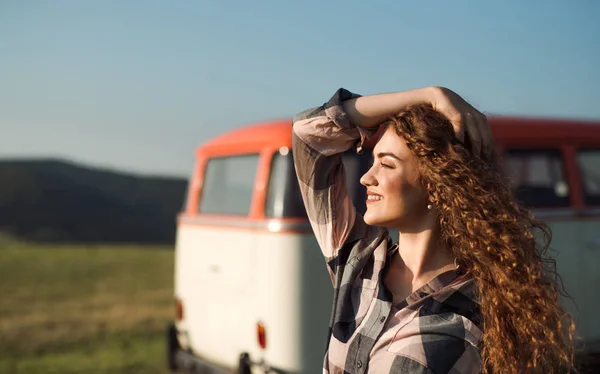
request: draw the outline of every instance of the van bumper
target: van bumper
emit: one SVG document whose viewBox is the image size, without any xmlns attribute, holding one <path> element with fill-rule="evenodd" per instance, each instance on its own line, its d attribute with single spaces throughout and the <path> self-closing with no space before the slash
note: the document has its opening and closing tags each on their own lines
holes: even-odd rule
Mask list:
<svg viewBox="0 0 600 374">
<path fill-rule="evenodd" d="M 193 355 L 192 353 L 179 349 L 175 354 L 175 361 L 177 366 L 177 370 L 182 370 L 186 372 L 202 373 L 211 374 L 234 374 L 234 372 L 225 370 L 215 366 Z"/>
<path fill-rule="evenodd" d="M 178 340 L 178 332 L 174 324 L 172 323 L 167 326 L 166 336 L 167 360 L 169 369 L 174 372 L 179 370 L 187 372 L 213 374 L 234 374 L 234 372 L 214 365 L 196 356 L 190 351 L 182 349 Z"/>
<path fill-rule="evenodd" d="M 269 366 L 262 362 L 253 362 L 247 353 L 241 353 L 239 359 L 238 366 L 235 371 L 229 370 L 215 365 L 198 357 L 191 352 L 187 350 L 182 349 L 177 338 L 178 333 L 174 324 L 169 324 L 167 328 L 167 362 L 170 370 L 175 371 L 182 370 L 188 372 L 207 374 L 252 374 L 251 368 L 258 368 L 259 373 L 272 374 L 293 374 L 293 373 Z"/>
</svg>

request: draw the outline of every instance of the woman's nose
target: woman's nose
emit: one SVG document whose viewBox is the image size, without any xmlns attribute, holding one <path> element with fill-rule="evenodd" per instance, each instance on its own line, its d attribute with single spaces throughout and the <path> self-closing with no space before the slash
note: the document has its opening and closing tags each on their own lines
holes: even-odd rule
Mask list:
<svg viewBox="0 0 600 374">
<path fill-rule="evenodd" d="M 376 186 L 377 184 L 376 177 L 375 179 L 372 172 L 372 168 L 371 167 L 360 179 L 360 183 L 364 186 L 366 187 L 371 186 Z"/>
</svg>

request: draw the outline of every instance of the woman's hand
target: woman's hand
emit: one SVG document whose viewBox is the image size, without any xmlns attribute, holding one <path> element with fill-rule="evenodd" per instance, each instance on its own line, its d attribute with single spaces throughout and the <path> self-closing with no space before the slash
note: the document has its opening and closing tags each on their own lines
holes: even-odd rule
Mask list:
<svg viewBox="0 0 600 374">
<path fill-rule="evenodd" d="M 494 142 L 490 126 L 485 115 L 477 110 L 456 93 L 449 89 L 442 87 L 431 87 L 431 103 L 434 108 L 444 115 L 451 121 L 458 139 L 464 142 L 465 134 L 468 138 L 472 146 L 473 155 L 490 157 L 494 152 Z"/>
</svg>

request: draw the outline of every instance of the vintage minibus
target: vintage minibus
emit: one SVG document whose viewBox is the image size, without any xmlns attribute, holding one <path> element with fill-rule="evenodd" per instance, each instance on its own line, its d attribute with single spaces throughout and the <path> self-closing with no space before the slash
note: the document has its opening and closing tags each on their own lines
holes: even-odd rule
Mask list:
<svg viewBox="0 0 600 374">
<path fill-rule="evenodd" d="M 295 175 L 292 151 L 292 125 L 289 119 L 246 126 L 226 133 L 197 148 L 195 168 L 190 179 L 183 211 L 178 217 L 175 256 L 175 319 L 167 328 L 167 353 L 170 369 L 211 373 L 321 373 L 332 300 L 332 287 L 321 254 L 306 217 Z M 600 309 L 600 296 L 596 289 L 600 282 L 600 122 L 530 118 L 493 117 L 490 121 L 501 163 L 518 199 L 533 210 L 537 217 L 549 223 L 553 233 L 551 253 L 555 258 L 566 289 L 575 302 L 563 298 L 564 307 L 576 318 L 578 345 L 587 353 L 600 352 L 600 323 L 596 315 Z M 349 192 L 359 212 L 365 211 L 366 190 L 359 184 L 359 178 L 369 167 L 371 160 L 369 152 L 359 155 L 349 152 L 343 155 Z"/>
</svg>

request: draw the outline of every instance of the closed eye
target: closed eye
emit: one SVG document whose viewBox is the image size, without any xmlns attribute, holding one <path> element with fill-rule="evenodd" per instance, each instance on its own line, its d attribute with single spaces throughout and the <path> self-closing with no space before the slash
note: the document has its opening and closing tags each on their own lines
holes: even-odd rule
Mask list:
<svg viewBox="0 0 600 374">
<path fill-rule="evenodd" d="M 380 165 L 384 168 L 388 168 L 393 169 L 393 166 L 386 164 L 382 162 L 380 162 Z M 373 167 L 375 163 L 373 162 L 371 162 L 370 167 L 371 168 Z"/>
</svg>

